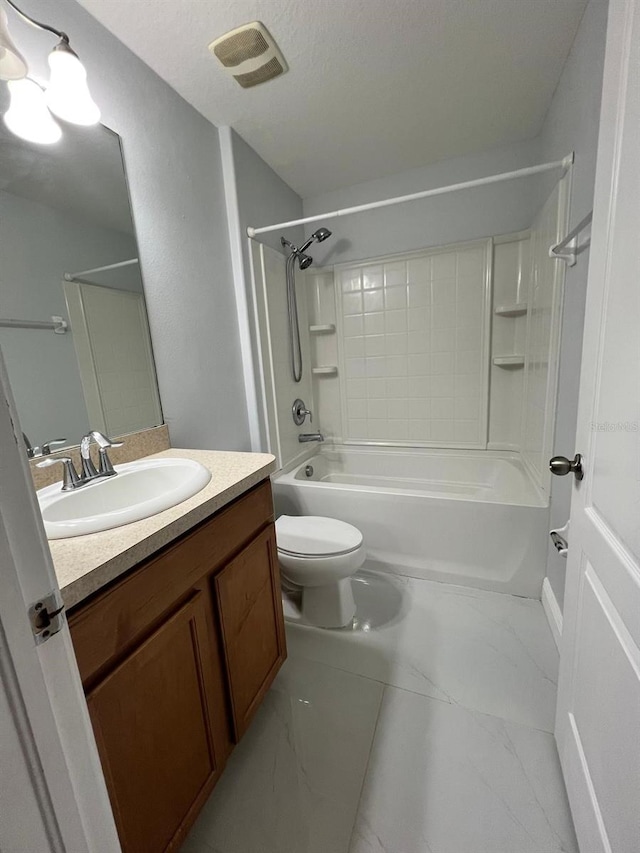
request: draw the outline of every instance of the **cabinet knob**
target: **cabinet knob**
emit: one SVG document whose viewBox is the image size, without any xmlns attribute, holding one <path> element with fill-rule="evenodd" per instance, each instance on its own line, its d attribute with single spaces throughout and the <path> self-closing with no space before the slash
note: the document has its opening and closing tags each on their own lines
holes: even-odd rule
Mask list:
<svg viewBox="0 0 640 853">
<path fill-rule="evenodd" d="M 584 476 L 581 454 L 576 453 L 574 459 L 570 460 L 563 456 L 554 456 L 549 463 L 549 468 L 552 474 L 559 476 L 564 476 L 570 473 L 574 474 L 576 480 L 581 481 Z"/>
</svg>

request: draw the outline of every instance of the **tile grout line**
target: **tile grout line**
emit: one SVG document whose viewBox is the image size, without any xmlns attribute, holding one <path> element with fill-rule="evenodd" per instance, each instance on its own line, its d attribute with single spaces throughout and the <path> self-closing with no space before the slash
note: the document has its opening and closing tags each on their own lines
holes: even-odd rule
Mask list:
<svg viewBox="0 0 640 853">
<path fill-rule="evenodd" d="M 554 731 L 535 726 L 485 711 L 457 702 L 451 702 L 441 698 L 428 695 L 406 687 L 402 687 L 385 681 L 331 664 L 302 655 L 297 655 L 298 659 L 306 660 L 355 677 L 364 679 L 382 685 L 384 689 L 390 688 L 419 696 L 425 699 L 460 708 L 465 711 L 478 714 L 500 720 L 513 725 L 554 736 Z"/>
<path fill-rule="evenodd" d="M 380 695 L 380 699 L 375 723 L 372 735 L 365 768 L 361 785 L 352 828 L 346 853 L 351 853 L 351 849 L 354 841 L 354 835 L 360 812 L 364 790 L 368 777 L 373 749 L 379 727 L 382 707 L 388 685 L 383 682 L 375 682 L 383 685 L 383 688 Z M 374 679 L 368 679 L 372 681 L 377 681 Z"/>
</svg>

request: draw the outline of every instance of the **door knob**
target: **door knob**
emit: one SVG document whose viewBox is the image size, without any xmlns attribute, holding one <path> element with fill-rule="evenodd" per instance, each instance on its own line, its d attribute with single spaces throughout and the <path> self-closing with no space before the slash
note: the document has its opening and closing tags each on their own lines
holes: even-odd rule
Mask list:
<svg viewBox="0 0 640 853">
<path fill-rule="evenodd" d="M 562 476 L 573 473 L 577 481 L 581 481 L 585 475 L 582 466 L 582 459 L 581 454 L 576 453 L 574 459 L 570 460 L 563 456 L 554 456 L 550 461 L 549 468 L 553 475 Z"/>
</svg>

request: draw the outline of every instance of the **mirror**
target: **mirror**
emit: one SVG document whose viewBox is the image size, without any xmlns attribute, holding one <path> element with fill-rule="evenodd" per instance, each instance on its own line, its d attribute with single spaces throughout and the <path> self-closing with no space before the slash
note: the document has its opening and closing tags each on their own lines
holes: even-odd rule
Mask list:
<svg viewBox="0 0 640 853">
<path fill-rule="evenodd" d="M 32 144 L 15 137 L 0 122 L 0 341 L 22 427 L 32 447 L 60 438 L 67 439 L 61 446 L 77 444 L 84 433 L 94 428 L 115 436 L 163 423 L 146 312 L 138 253 L 119 136 L 102 126 L 86 128 L 64 125 L 62 141 L 50 146 Z"/>
</svg>

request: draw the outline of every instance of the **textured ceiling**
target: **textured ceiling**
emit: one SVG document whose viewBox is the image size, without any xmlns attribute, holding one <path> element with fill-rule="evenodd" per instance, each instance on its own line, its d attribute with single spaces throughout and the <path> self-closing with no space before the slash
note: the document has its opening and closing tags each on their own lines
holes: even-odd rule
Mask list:
<svg viewBox="0 0 640 853">
<path fill-rule="evenodd" d="M 215 125 L 232 125 L 293 189 L 304 197 L 437 161 L 532 137 L 539 131 L 588 0 L 317 0 L 83 0 L 79 2 Z M 245 91 L 224 73 L 207 49 L 208 43 L 231 28 L 258 19 L 270 29 L 290 66 L 287 75 Z"/>
</svg>

